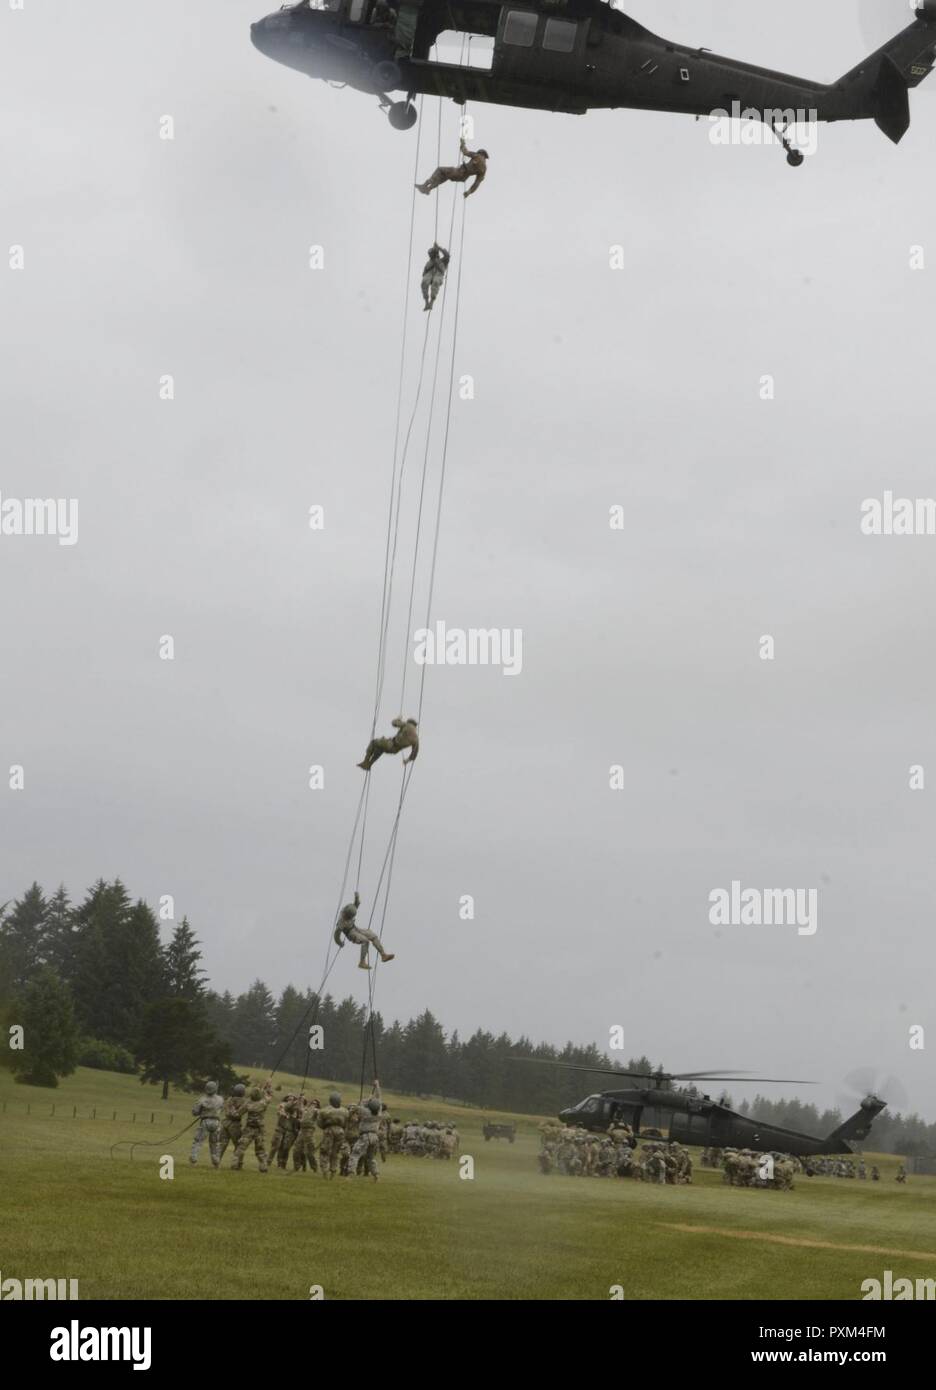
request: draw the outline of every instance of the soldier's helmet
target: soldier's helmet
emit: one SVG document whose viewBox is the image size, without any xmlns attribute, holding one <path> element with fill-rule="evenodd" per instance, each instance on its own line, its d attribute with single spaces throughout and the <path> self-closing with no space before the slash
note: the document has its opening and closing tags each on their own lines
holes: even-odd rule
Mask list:
<svg viewBox="0 0 936 1390">
<path fill-rule="evenodd" d="M 380 1104 L 374 1097 L 367 1102 L 367 1107 L 372 1114 L 376 1115 L 380 1113 Z"/>
<path fill-rule="evenodd" d="M 245 1095 L 246 1091 L 244 1084 L 238 1083 L 233 1088 L 233 1096 L 241 1097 Z"/>
<path fill-rule="evenodd" d="M 488 152 L 484 149 L 480 149 L 478 152 L 479 155 L 485 158 L 490 158 Z"/>
<path fill-rule="evenodd" d="M 253 1087 L 250 1093 L 250 1099 L 253 1101 L 260 1101 L 262 1094 L 259 1087 Z"/>
<path fill-rule="evenodd" d="M 218 1083 L 215 1081 L 208 1081 L 205 1086 L 206 1094 L 213 1095 L 218 1091 Z"/>
<path fill-rule="evenodd" d="M 336 1092 L 332 1092 L 329 1097 L 329 1101 L 332 1106 L 338 1108 L 341 1103 L 341 1098 L 340 1094 Z"/>
</svg>

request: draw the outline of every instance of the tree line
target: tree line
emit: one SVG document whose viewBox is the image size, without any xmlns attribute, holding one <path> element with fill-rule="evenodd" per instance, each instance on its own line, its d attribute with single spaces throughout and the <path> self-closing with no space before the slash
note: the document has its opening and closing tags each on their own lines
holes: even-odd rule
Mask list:
<svg viewBox="0 0 936 1390">
<path fill-rule="evenodd" d="M 368 1024 L 366 1005 L 289 985 L 276 997 L 259 978 L 240 995 L 210 989 L 199 941 L 185 917 L 162 944 L 157 916 L 143 900 L 133 901 L 119 879 L 94 883 L 81 903 L 73 904 L 63 886 L 48 897 L 37 883 L 0 910 L 0 1011 L 9 1037 L 22 1028 L 22 1046 L 4 1050 L 4 1059 L 22 1082 L 49 1087 L 80 1065 L 137 1074 L 143 1084 L 159 1084 L 166 1098 L 170 1085 L 198 1089 L 209 1076 L 229 1087 L 245 1067 L 368 1084 L 376 1073 L 385 1087 L 403 1094 L 437 1097 L 486 1109 L 552 1115 L 612 1082 L 569 1068 L 597 1068 L 660 1074 L 663 1069 L 645 1056 L 613 1061 L 594 1044 L 556 1046 L 478 1029 L 467 1038 L 448 1032 L 428 1008 L 410 1021 L 387 1023 L 376 1011 Z M 758 1098 L 737 1108 L 765 1121 L 820 1136 L 840 1125 L 843 1116 L 792 1100 Z M 898 1152 L 936 1151 L 936 1124 L 885 1113 L 875 1122 L 874 1145 Z"/>
</svg>

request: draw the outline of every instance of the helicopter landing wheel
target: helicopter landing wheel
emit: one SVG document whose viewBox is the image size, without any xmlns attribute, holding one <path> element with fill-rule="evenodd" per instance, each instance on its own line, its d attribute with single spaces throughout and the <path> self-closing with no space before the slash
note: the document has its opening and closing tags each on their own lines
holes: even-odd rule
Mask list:
<svg viewBox="0 0 936 1390">
<path fill-rule="evenodd" d="M 389 92 L 402 86 L 402 74 L 399 65 L 390 59 L 376 63 L 373 67 L 371 75 L 375 91 L 379 93 Z"/>
<path fill-rule="evenodd" d="M 804 164 L 805 157 L 801 150 L 790 149 L 787 154 L 787 162 L 791 167 L 798 168 Z"/>
<path fill-rule="evenodd" d="M 411 102 L 407 100 L 391 103 L 387 111 L 388 119 L 393 129 L 400 131 L 410 130 L 415 124 L 418 118 L 416 106 Z"/>
</svg>

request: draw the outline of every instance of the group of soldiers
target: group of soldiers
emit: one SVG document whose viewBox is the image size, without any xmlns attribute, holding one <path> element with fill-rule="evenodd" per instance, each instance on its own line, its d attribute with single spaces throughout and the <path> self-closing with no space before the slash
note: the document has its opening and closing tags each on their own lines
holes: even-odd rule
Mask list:
<svg viewBox="0 0 936 1390">
<path fill-rule="evenodd" d="M 459 1136 L 457 1128 L 453 1123 L 444 1124 L 436 1121 L 409 1121 L 405 1125 L 399 1124 L 395 1135 L 391 1129 L 390 1151 L 411 1156 L 429 1156 L 441 1159 L 453 1159 L 459 1152 Z"/>
<path fill-rule="evenodd" d="M 362 1104 L 343 1105 L 340 1094 L 332 1091 L 325 1106 L 316 1098 L 288 1093 L 276 1108 L 276 1123 L 268 1152 L 266 1144 L 266 1112 L 273 1099 L 272 1082 L 249 1088 L 239 1082 L 225 1101 L 221 1099 L 216 1082 L 207 1082 L 204 1093 L 192 1108 L 198 1121 L 189 1160 L 196 1165 L 203 1142 L 207 1139 L 212 1165 L 219 1169 L 227 1149 L 233 1146 L 232 1169 L 241 1170 L 246 1153 L 253 1147 L 261 1174 L 267 1172 L 273 1163 L 284 1171 L 291 1152 L 294 1171 L 320 1172 L 324 1178 L 366 1176 L 378 1181 L 378 1159 L 385 1161 L 390 1150 L 392 1122 L 386 1105 L 381 1099 L 379 1083 L 375 1079 L 370 1098 Z"/>
<path fill-rule="evenodd" d="M 747 1149 L 741 1150 L 727 1148 L 721 1151 L 713 1151 L 721 1156 L 719 1161 L 710 1166 L 722 1167 L 724 1183 L 732 1186 L 780 1190 L 793 1190 L 795 1174 L 802 1169 L 794 1157 L 778 1152 L 764 1153 Z"/>
<path fill-rule="evenodd" d="M 391 1116 L 375 1079 L 369 1100 L 344 1106 L 340 1094 L 333 1091 L 324 1105 L 316 1097 L 287 1093 L 276 1106 L 276 1119 L 268 1150 L 266 1142 L 266 1112 L 273 1100 L 272 1083 L 268 1080 L 261 1086 L 235 1085 L 226 1101 L 219 1095 L 217 1083 L 210 1081 L 191 1111 L 199 1119 L 190 1154 L 190 1163 L 197 1164 L 202 1146 L 207 1139 L 212 1165 L 218 1169 L 229 1147 L 233 1149 L 231 1168 L 241 1170 L 246 1153 L 253 1147 L 261 1174 L 275 1166 L 286 1172 L 291 1154 L 293 1171 L 320 1172 L 325 1178 L 363 1176 L 378 1178 L 378 1160 L 385 1162 L 389 1153 L 452 1159 L 459 1153 L 459 1135 L 455 1123 L 403 1121 Z"/>
<path fill-rule="evenodd" d="M 638 1153 L 632 1131 L 628 1125 L 612 1125 L 605 1133 L 598 1133 L 579 1127 L 573 1128 L 554 1122 L 548 1122 L 541 1126 L 540 1171 L 545 1174 L 556 1172 L 569 1176 L 609 1178 L 618 1177 L 675 1185 L 691 1184 L 693 1167 L 689 1151 L 674 1141 L 652 1141 L 643 1144 Z"/>
</svg>

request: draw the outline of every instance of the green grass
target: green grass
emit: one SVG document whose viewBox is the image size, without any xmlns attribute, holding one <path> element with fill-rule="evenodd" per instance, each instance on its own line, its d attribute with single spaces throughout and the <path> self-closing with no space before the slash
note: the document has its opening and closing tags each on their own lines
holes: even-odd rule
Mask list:
<svg viewBox="0 0 936 1390">
<path fill-rule="evenodd" d="M 537 1119 L 516 1116 L 517 1143 L 483 1142 L 481 1111 L 386 1095 L 397 1115 L 458 1119 L 462 1151 L 474 1157 L 474 1180 L 461 1180 L 458 1163 L 393 1156 L 381 1169 L 381 1182 L 325 1180 L 314 1174 L 260 1176 L 251 1155 L 241 1173 L 210 1168 L 206 1147 L 197 1169 L 187 1163 L 191 1134 L 167 1142 L 190 1118 L 192 1098 L 174 1093 L 166 1104 L 134 1078 L 82 1069 L 53 1092 L 19 1085 L 1 1071 L 2 1179 L 0 1183 L 0 1271 L 3 1277 L 77 1277 L 81 1298 L 208 1299 L 308 1299 L 311 1285 L 321 1285 L 328 1299 L 608 1299 L 611 1286 L 622 1285 L 626 1299 L 857 1299 L 862 1281 L 891 1269 L 897 1276 L 936 1277 L 936 1179 L 913 1178 L 903 1190 L 893 1180 L 897 1158 L 866 1156 L 882 1168 L 882 1183 L 799 1177 L 794 1193 L 726 1188 L 717 1174 L 697 1168 L 693 1187 L 675 1188 L 621 1181 L 543 1176 L 537 1171 Z M 118 1139 L 157 1140 L 130 1159 L 126 1144 L 111 1159 L 108 1148 Z M 168 1152 L 176 1159 L 174 1179 L 159 1178 L 160 1157 Z M 772 1243 L 770 1236 L 839 1246 L 843 1249 Z M 867 1253 L 859 1245 L 906 1253 Z M 323 1095 L 331 1083 L 312 1083 L 314 1092 Z M 345 1086 L 346 1098 L 356 1098 L 357 1087 Z"/>
</svg>

